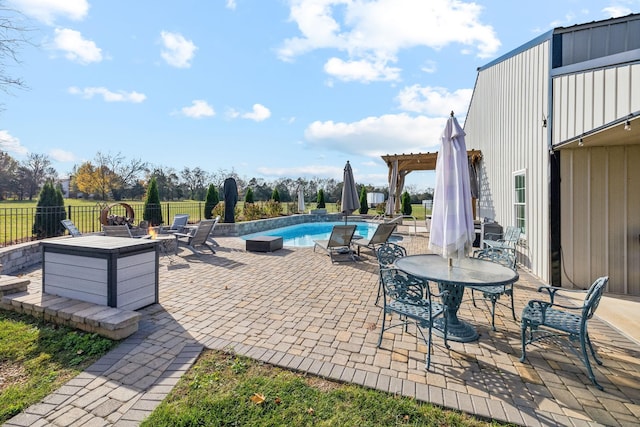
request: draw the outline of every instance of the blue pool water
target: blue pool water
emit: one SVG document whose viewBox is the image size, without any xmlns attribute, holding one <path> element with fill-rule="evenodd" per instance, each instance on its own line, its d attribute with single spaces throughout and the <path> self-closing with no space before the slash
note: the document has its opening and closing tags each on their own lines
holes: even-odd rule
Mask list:
<svg viewBox="0 0 640 427">
<path fill-rule="evenodd" d="M 314 244 L 314 240 L 328 240 L 334 225 L 344 225 L 343 221 L 341 222 L 333 222 L 307 223 L 284 227 L 246 235 L 241 237 L 245 240 L 258 236 L 279 236 L 283 237 L 283 245 L 295 247 L 312 247 Z M 362 222 L 354 223 L 350 221 L 350 225 L 354 224 L 357 226 L 355 234 L 367 239 L 371 237 L 377 228 L 378 224 Z"/>
</svg>

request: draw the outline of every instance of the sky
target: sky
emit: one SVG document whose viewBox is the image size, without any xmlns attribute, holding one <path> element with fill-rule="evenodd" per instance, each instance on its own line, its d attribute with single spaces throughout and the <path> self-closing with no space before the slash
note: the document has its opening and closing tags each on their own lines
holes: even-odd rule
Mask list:
<svg viewBox="0 0 640 427">
<path fill-rule="evenodd" d="M 346 160 L 350 160 L 357 184 L 386 186 L 388 171 L 381 155 L 437 151 L 441 132 L 451 111 L 464 123 L 479 67 L 552 29 L 640 12 L 640 0 L 542 0 L 534 2 L 493 0 L 218 0 L 0 0 L 8 8 L 22 13 L 9 15 L 24 29 L 30 43 L 19 48 L 17 64 L 5 60 L 5 73 L 23 80 L 27 88 L 0 92 L 0 148 L 20 162 L 30 153 L 46 154 L 60 175 L 68 175 L 75 165 L 94 159 L 98 152 L 123 155 L 128 160 L 140 158 L 155 166 L 179 170 L 198 167 L 208 172 L 233 171 L 243 178 L 333 178 L 341 181 Z M 421 191 L 435 186 L 434 172 L 413 172 L 406 177 L 406 187 Z"/>
</svg>

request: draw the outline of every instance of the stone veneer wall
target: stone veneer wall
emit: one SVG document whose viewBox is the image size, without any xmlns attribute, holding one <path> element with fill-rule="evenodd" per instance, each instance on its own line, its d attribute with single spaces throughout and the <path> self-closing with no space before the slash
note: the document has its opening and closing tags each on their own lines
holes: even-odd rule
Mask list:
<svg viewBox="0 0 640 427">
<path fill-rule="evenodd" d="M 236 237 L 248 234 L 261 232 L 267 230 L 305 223 L 338 221 L 343 218 L 342 214 L 300 214 L 260 220 L 235 223 L 218 223 L 214 228 L 213 236 L 226 237 Z M 29 267 L 35 264 L 42 262 L 42 255 L 39 241 L 35 241 L 8 246 L 0 249 L 0 272 L 3 274 L 14 274 L 25 268 Z M 70 238 L 67 236 L 61 238 Z"/>
</svg>

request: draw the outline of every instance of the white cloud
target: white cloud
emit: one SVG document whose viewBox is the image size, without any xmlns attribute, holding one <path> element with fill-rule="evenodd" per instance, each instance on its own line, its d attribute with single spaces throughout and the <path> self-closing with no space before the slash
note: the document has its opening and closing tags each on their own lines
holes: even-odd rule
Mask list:
<svg viewBox="0 0 640 427">
<path fill-rule="evenodd" d="M 48 25 L 53 25 L 56 19 L 60 17 L 77 21 L 84 19 L 88 12 L 89 8 L 89 4 L 87 0 L 9 0 L 8 3 L 18 10 Z"/>
<path fill-rule="evenodd" d="M 340 152 L 362 155 L 375 158 L 390 153 L 412 153 L 438 150 L 439 138 L 447 118 L 444 114 L 437 118 L 431 118 L 424 116 L 413 117 L 407 114 L 390 114 L 377 117 L 368 117 L 358 121 L 349 123 L 328 121 L 323 122 L 317 121 L 310 124 L 305 131 L 305 138 L 311 147 L 329 149 Z"/>
<path fill-rule="evenodd" d="M 387 62 L 396 62 L 399 50 L 422 46 L 438 50 L 455 42 L 474 50 L 481 59 L 493 56 L 501 45 L 492 26 L 483 24 L 479 18 L 483 8 L 476 3 L 467 3 L 456 0 L 386 0 L 370 1 L 324 0 L 290 0 L 290 21 L 297 24 L 301 36 L 285 39 L 278 51 L 280 59 L 287 61 L 312 50 L 327 48 L 342 50 L 349 57 L 344 63 L 356 62 L 366 58 L 368 62 L 378 64 L 377 69 L 385 69 Z"/>
<path fill-rule="evenodd" d="M 241 115 L 241 117 L 259 122 L 263 121 L 270 117 L 271 113 L 269 109 L 264 106 L 260 104 L 254 104 L 252 112 L 246 113 Z"/>
<path fill-rule="evenodd" d="M 6 130 L 0 130 L 0 149 L 5 152 L 12 153 L 19 155 L 25 155 L 29 152 L 27 148 L 23 146 L 18 138 L 13 136 Z"/>
<path fill-rule="evenodd" d="M 193 100 L 191 106 L 181 108 L 181 113 L 185 116 L 198 119 L 205 117 L 210 117 L 215 115 L 215 111 L 206 101 L 202 100 Z"/>
<path fill-rule="evenodd" d="M 163 49 L 161 52 L 161 57 L 170 65 L 179 68 L 189 68 L 194 57 L 197 48 L 193 42 L 184 38 L 184 36 L 179 33 L 175 33 L 164 31 L 162 31 L 161 34 Z"/>
<path fill-rule="evenodd" d="M 627 7 L 619 5 L 611 5 L 613 6 L 606 7 L 602 9 L 602 11 L 608 19 L 609 18 L 613 18 L 618 17 L 625 16 L 632 13 L 631 9 Z"/>
<path fill-rule="evenodd" d="M 233 10 L 237 9 L 236 8 L 236 1 L 234 0 L 226 0 L 226 8 Z"/>
<path fill-rule="evenodd" d="M 396 68 L 388 67 L 384 61 L 370 61 L 365 59 L 357 60 L 343 61 L 342 59 L 333 57 L 328 60 L 325 64 L 324 69 L 326 73 L 335 77 L 343 81 L 358 81 L 366 83 L 373 81 L 392 81 L 399 80 L 400 76 L 400 69 Z"/>
<path fill-rule="evenodd" d="M 241 116 L 240 115 L 240 114 L 236 109 L 232 108 L 227 108 L 225 111 L 225 115 L 226 119 L 231 120 L 235 119 Z"/>
<path fill-rule="evenodd" d="M 401 110 L 434 116 L 446 116 L 449 112 L 454 111 L 458 117 L 466 115 L 473 92 L 473 89 L 459 89 L 452 93 L 448 92 L 445 88 L 415 85 L 403 88 L 397 97 Z"/>
<path fill-rule="evenodd" d="M 49 151 L 49 156 L 56 161 L 61 162 L 72 162 L 76 160 L 77 159 L 75 155 L 71 152 L 60 149 L 54 148 Z"/>
<path fill-rule="evenodd" d="M 103 58 L 101 49 L 97 47 L 93 41 L 84 39 L 81 33 L 77 31 L 69 29 L 55 29 L 55 33 L 54 40 L 50 47 L 65 52 L 65 57 L 69 60 L 83 64 L 88 64 L 94 62 L 100 62 Z"/>
<path fill-rule="evenodd" d="M 67 91 L 71 94 L 81 96 L 86 99 L 90 99 L 96 96 L 102 96 L 104 101 L 109 102 L 120 102 L 141 103 L 146 99 L 146 95 L 134 91 L 132 92 L 127 92 L 123 91 L 113 92 L 106 88 L 102 87 L 87 87 L 83 89 L 76 87 L 70 87 Z"/>
</svg>

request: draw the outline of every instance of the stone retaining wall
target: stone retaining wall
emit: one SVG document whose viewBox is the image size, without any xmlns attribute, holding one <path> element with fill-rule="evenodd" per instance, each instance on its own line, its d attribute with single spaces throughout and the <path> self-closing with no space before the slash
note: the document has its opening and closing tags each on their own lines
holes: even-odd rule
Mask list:
<svg viewBox="0 0 640 427">
<path fill-rule="evenodd" d="M 235 223 L 217 223 L 213 232 L 213 237 L 236 237 L 248 234 L 257 233 L 272 229 L 305 223 L 339 221 L 343 219 L 342 214 L 338 213 L 332 214 L 305 214 L 291 215 L 274 218 Z M 0 271 L 4 274 L 15 274 L 21 270 L 43 261 L 40 245 L 40 240 L 8 246 L 0 249 Z M 72 238 L 68 236 L 59 238 Z"/>
</svg>

